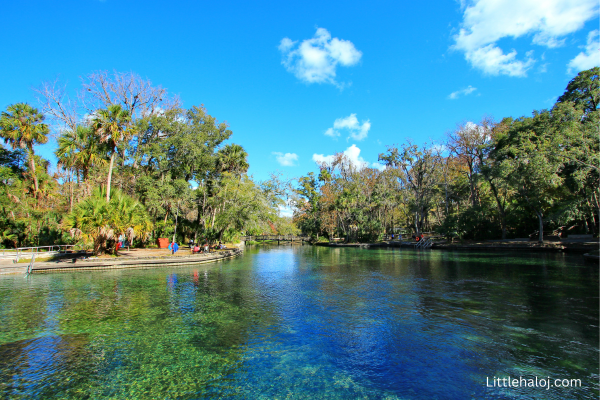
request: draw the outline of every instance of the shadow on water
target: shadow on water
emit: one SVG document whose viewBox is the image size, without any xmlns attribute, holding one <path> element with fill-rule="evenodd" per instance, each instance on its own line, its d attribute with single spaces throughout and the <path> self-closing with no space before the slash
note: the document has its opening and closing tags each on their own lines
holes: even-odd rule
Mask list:
<svg viewBox="0 0 600 400">
<path fill-rule="evenodd" d="M 243 257 L 213 265 L 74 273 L 0 279 L 0 397 L 5 398 L 266 398 L 344 398 L 403 399 L 526 398 L 577 399 L 598 397 L 598 269 L 577 258 L 561 254 L 488 253 L 281 246 L 248 249 Z M 486 378 L 510 376 L 581 379 L 583 388 L 486 388 Z"/>
</svg>

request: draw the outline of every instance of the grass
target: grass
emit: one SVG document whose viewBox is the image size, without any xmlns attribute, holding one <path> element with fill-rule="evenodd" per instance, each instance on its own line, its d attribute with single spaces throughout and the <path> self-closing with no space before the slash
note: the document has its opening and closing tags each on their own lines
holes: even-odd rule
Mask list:
<svg viewBox="0 0 600 400">
<path fill-rule="evenodd" d="M 52 261 L 58 259 L 58 258 L 53 256 L 45 257 L 38 257 L 36 254 L 35 262 Z M 29 263 L 31 262 L 31 258 L 25 258 L 24 259 L 20 259 L 19 258 L 18 263 Z"/>
</svg>

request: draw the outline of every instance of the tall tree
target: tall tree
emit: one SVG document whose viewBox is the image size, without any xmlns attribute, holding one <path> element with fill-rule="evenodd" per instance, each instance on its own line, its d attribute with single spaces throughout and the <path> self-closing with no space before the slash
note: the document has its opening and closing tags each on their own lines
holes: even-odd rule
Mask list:
<svg viewBox="0 0 600 400">
<path fill-rule="evenodd" d="M 479 162 L 479 171 L 489 185 L 498 210 L 502 234 L 502 239 L 506 239 L 508 230 L 506 219 L 507 219 L 507 192 L 509 187 L 502 171 L 502 165 L 495 158 L 490 156 L 494 150 L 497 143 L 496 138 L 502 135 L 507 128 L 507 124 L 502 122 L 497 124 L 490 119 L 483 119 L 480 124 L 485 133 L 485 141 L 478 147 L 477 154 Z"/>
<path fill-rule="evenodd" d="M 39 188 L 35 165 L 33 144 L 43 144 L 48 141 L 49 127 L 44 122 L 44 116 L 35 108 L 26 103 L 18 103 L 13 105 L 8 106 L 6 111 L 0 115 L 0 136 L 4 139 L 6 143 L 10 143 L 13 149 L 20 148 L 26 149 L 28 153 L 28 157 L 34 183 L 34 195 L 37 200 Z"/>
<path fill-rule="evenodd" d="M 426 218 L 429 212 L 438 185 L 443 180 L 441 176 L 442 166 L 442 159 L 435 147 L 426 145 L 421 148 L 408 142 L 399 149 L 396 147 L 389 147 L 387 153 L 383 153 L 379 155 L 379 160 L 384 161 L 389 168 L 396 168 L 399 179 L 402 181 L 402 187 L 407 189 L 412 195 L 412 207 L 415 214 L 415 231 L 418 236 L 421 232 Z"/>
<path fill-rule="evenodd" d="M 478 201 L 477 186 L 477 175 L 480 157 L 478 157 L 481 147 L 485 144 L 487 133 L 482 125 L 478 125 L 468 121 L 467 123 L 459 124 L 456 129 L 448 134 L 448 146 L 451 152 L 456 155 L 457 159 L 467 167 L 465 171 L 470 187 L 470 198 L 473 208 L 477 205 Z"/>
<path fill-rule="evenodd" d="M 91 128 L 86 126 L 78 125 L 75 130 L 68 130 L 63 132 L 58 139 L 58 148 L 55 153 L 59 161 L 68 168 L 72 168 L 81 173 L 86 189 L 86 194 L 90 193 L 88 178 L 90 169 L 95 165 L 102 165 L 105 161 L 106 149 L 102 148 L 99 135 Z"/>
<path fill-rule="evenodd" d="M 546 214 L 556 203 L 559 198 L 557 193 L 561 186 L 563 179 L 560 175 L 562 164 L 559 157 L 556 153 L 557 142 L 556 137 L 553 133 L 552 114 L 547 111 L 534 113 L 532 118 L 520 118 L 514 121 L 508 129 L 505 136 L 500 139 L 495 151 L 495 156 L 501 162 L 504 178 L 514 187 L 523 203 L 537 215 L 539 226 L 539 242 L 543 242 L 543 233 Z"/>
<path fill-rule="evenodd" d="M 107 180 L 106 201 L 110 201 L 111 180 L 115 157 L 118 152 L 118 147 L 126 142 L 133 135 L 134 128 L 131 124 L 131 117 L 129 111 L 124 109 L 119 105 L 111 105 L 106 109 L 100 109 L 96 111 L 92 122 L 92 126 L 95 132 L 100 136 L 100 141 L 108 144 L 111 155 Z"/>
<path fill-rule="evenodd" d="M 224 172 L 226 171 L 235 175 L 239 175 L 245 173 L 249 167 L 247 160 L 248 155 L 241 145 L 233 143 L 227 145 L 220 150 L 219 151 L 217 157 L 218 157 L 217 161 L 220 171 Z"/>
<path fill-rule="evenodd" d="M 575 103 L 576 106 L 581 108 L 587 113 L 597 110 L 600 105 L 600 67 L 594 67 L 594 68 L 580 72 L 577 76 L 570 81 L 563 95 L 558 98 L 557 102 L 560 103 L 569 101 Z"/>
</svg>

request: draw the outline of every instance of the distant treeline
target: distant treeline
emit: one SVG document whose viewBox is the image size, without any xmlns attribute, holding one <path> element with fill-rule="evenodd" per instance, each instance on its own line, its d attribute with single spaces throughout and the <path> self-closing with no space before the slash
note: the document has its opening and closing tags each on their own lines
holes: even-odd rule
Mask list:
<svg viewBox="0 0 600 400">
<path fill-rule="evenodd" d="M 598 234 L 600 217 L 599 158 L 599 137 L 600 67 L 578 73 L 550 110 L 534 111 L 530 117 L 505 118 L 498 122 L 486 117 L 477 123 L 467 122 L 448 133 L 446 142 L 419 146 L 409 143 L 390 147 L 378 157 L 387 167 L 381 170 L 355 165 L 342 153 L 336 155 L 333 161 L 321 164 L 319 176 L 312 173 L 300 178 L 296 191 L 294 221 L 304 234 L 343 237 L 350 241 L 369 241 L 401 229 L 406 233 L 419 234 L 424 231 L 434 231 L 445 236 L 466 239 L 492 239 L 522 237 L 534 234 L 542 241 L 544 232 L 583 233 Z"/>
<path fill-rule="evenodd" d="M 70 243 L 93 246 L 96 252 L 115 251 L 117 237 L 123 236 L 136 245 L 150 244 L 158 237 L 172 238 L 176 231 L 176 240 L 231 240 L 242 233 L 292 233 L 294 228 L 290 220 L 278 217 L 278 208 L 284 204 L 285 187 L 276 177 L 264 182 L 255 182 L 246 173 L 249 167 L 245 150 L 238 144 L 224 144 L 233 135 L 226 123 L 217 121 L 200 105 L 183 110 L 178 99 L 133 73 L 114 73 L 98 72 L 86 76 L 76 98 L 71 98 L 58 82 L 45 83 L 36 91 L 39 102 L 38 108 L 25 103 L 11 104 L 0 116 L 0 135 L 12 149 L 0 148 L 0 245 L 10 247 Z M 57 169 L 51 174 L 48 161 L 34 153 L 34 145 L 45 143 L 53 132 L 57 137 Z"/>
</svg>

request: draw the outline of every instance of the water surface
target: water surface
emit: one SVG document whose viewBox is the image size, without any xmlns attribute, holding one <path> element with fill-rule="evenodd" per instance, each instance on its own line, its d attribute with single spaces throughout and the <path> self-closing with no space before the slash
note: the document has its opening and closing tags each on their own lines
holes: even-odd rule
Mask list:
<svg viewBox="0 0 600 400">
<path fill-rule="evenodd" d="M 0 398 L 84 399 L 88 398 L 151 399 L 239 398 L 246 399 L 322 398 L 327 399 L 515 399 L 598 399 L 598 267 L 583 262 L 583 257 L 560 254 L 451 252 L 430 250 L 330 248 L 303 246 L 248 249 L 242 257 L 215 264 L 181 267 L 46 274 L 0 277 Z M 492 388 L 493 377 L 581 379 L 582 388 Z"/>
</svg>

